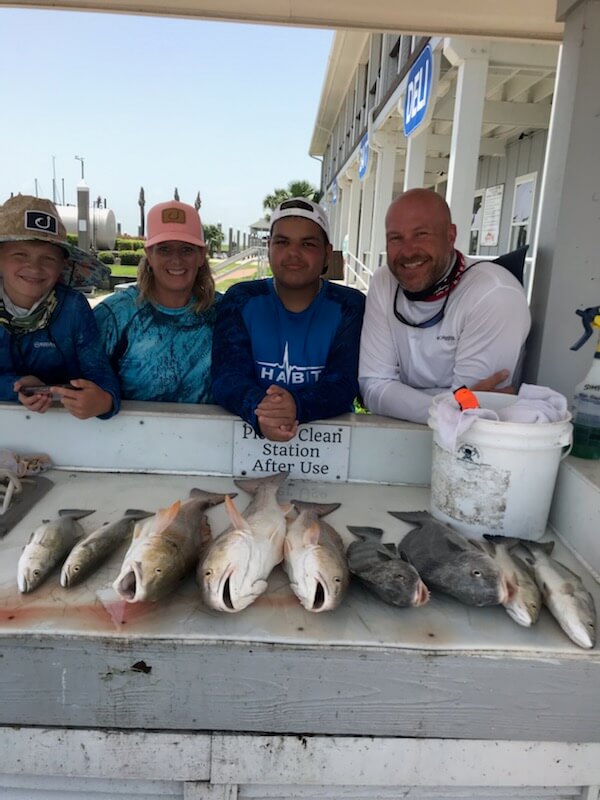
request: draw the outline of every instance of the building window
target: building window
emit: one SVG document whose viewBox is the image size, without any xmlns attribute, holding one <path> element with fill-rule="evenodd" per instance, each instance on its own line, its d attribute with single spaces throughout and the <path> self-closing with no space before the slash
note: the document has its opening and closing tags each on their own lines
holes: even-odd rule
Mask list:
<svg viewBox="0 0 600 800">
<path fill-rule="evenodd" d="M 514 191 L 512 212 L 511 216 L 510 249 L 514 250 L 528 244 L 530 240 L 531 226 L 537 171 L 516 178 Z"/>
<path fill-rule="evenodd" d="M 483 202 L 484 192 L 482 190 L 475 193 L 473 201 L 471 226 L 470 230 L 469 255 L 478 255 L 480 242 L 483 211 Z"/>
</svg>

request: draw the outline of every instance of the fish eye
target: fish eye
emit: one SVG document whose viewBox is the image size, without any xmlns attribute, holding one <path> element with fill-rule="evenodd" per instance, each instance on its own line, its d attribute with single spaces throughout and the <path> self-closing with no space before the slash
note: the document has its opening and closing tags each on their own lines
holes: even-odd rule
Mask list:
<svg viewBox="0 0 600 800">
<path fill-rule="evenodd" d="M 78 565 L 74 565 L 73 570 L 76 572 L 78 572 L 80 568 L 80 566 Z"/>
<path fill-rule="evenodd" d="M 205 571 L 204 576 L 206 577 L 210 577 L 212 574 L 212 569 L 209 569 Z"/>
<path fill-rule="evenodd" d="M 33 575 L 37 577 L 38 576 L 40 575 L 40 571 L 39 569 L 35 569 L 34 571 L 33 569 Z"/>
<path fill-rule="evenodd" d="M 160 574 L 162 573 L 162 569 L 159 567 L 155 568 L 155 574 Z"/>
<path fill-rule="evenodd" d="M 334 579 L 335 582 L 337 583 L 341 583 L 341 578 L 336 576 Z"/>
<path fill-rule="evenodd" d="M 482 574 L 481 570 L 477 569 L 473 569 L 471 574 L 475 577 L 481 577 L 482 575 Z"/>
</svg>

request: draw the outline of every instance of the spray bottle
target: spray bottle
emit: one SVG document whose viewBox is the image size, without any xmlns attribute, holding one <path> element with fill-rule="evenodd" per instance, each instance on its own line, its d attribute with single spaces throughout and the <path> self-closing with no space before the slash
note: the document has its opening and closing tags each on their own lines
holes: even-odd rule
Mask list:
<svg viewBox="0 0 600 800">
<path fill-rule="evenodd" d="M 576 386 L 573 407 L 574 441 L 572 451 L 572 455 L 583 458 L 600 459 L 600 335 L 599 337 L 592 365 L 583 381 Z M 594 329 L 600 330 L 600 306 L 575 311 L 581 317 L 585 332 L 582 336 L 570 349 L 577 350 L 592 336 Z"/>
</svg>

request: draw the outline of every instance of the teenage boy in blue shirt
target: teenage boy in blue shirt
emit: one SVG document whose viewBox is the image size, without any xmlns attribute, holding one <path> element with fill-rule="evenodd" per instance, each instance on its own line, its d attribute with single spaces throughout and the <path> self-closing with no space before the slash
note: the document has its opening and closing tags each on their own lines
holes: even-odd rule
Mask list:
<svg viewBox="0 0 600 800">
<path fill-rule="evenodd" d="M 244 419 L 266 438 L 276 441 L 288 441 L 296 435 L 299 424 L 330 417 L 352 410 L 352 403 L 358 391 L 357 375 L 360 334 L 365 301 L 364 295 L 355 289 L 330 283 L 322 278 L 332 254 L 327 216 L 319 205 L 303 198 L 292 198 L 281 203 L 272 213 L 269 258 L 273 278 L 240 283 L 231 287 L 219 307 L 213 341 L 213 393 L 216 402 Z"/>
</svg>

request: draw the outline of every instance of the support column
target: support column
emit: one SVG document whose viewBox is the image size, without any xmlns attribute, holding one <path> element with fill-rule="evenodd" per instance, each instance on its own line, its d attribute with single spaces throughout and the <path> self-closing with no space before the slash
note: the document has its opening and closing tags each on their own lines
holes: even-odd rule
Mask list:
<svg viewBox="0 0 600 800">
<path fill-rule="evenodd" d="M 358 177 L 358 172 L 355 166 L 350 173 L 351 177 L 349 205 L 347 251 L 355 257 L 359 257 L 358 253 L 359 223 L 362 183 Z M 353 280 L 349 280 L 347 274 L 347 281 L 353 285 L 355 284 L 354 273 L 351 273 Z M 357 264 L 354 264 L 355 269 Z"/>
<path fill-rule="evenodd" d="M 468 253 L 473 198 L 476 186 L 477 168 L 482 127 L 488 66 L 488 48 L 467 40 L 447 39 L 444 46 L 444 54 L 454 65 L 458 64 L 458 73 L 453 122 L 446 200 L 451 208 L 453 220 L 457 227 L 457 249 Z"/>
<path fill-rule="evenodd" d="M 370 251 L 370 240 L 372 223 L 376 181 L 375 176 L 375 170 L 371 169 L 368 176 L 362 183 L 362 197 L 361 216 L 357 250 L 357 256 L 361 262 L 368 266 L 368 257 L 364 254 Z M 370 157 L 380 157 L 372 152 Z"/>
<path fill-rule="evenodd" d="M 404 180 L 403 185 L 404 191 L 414 188 L 424 187 L 424 181 L 428 128 L 423 131 L 412 135 L 407 141 L 407 150 L 405 160 Z"/>
<path fill-rule="evenodd" d="M 597 155 L 600 138 L 600 116 L 598 112 L 598 54 L 600 50 L 600 1 L 586 0 L 580 3 L 563 3 L 565 28 L 561 56 L 559 61 L 540 201 L 540 210 L 534 248 L 536 255 L 531 307 L 533 320 L 532 331 L 528 341 L 524 373 L 526 381 L 550 386 L 571 399 L 575 385 L 584 377 L 592 359 L 592 343 L 574 353 L 568 348 L 583 332 L 575 310 L 600 303 L 600 256 L 598 246 L 598 220 L 600 216 L 600 160 Z"/>
<path fill-rule="evenodd" d="M 379 265 L 379 253 L 385 249 L 385 215 L 392 200 L 396 157 L 396 151 L 399 139 L 399 133 L 376 132 L 372 135 L 374 147 L 378 150 L 375 180 L 375 200 L 373 210 L 373 217 L 371 229 L 370 258 L 368 265 L 373 272 Z"/>
<path fill-rule="evenodd" d="M 335 233 L 335 238 L 332 242 L 335 250 L 342 250 L 344 237 L 346 236 L 348 229 L 348 220 L 351 182 L 346 174 L 340 174 L 337 179 L 338 187 L 338 197 L 337 204 L 339 208 Z"/>
</svg>

